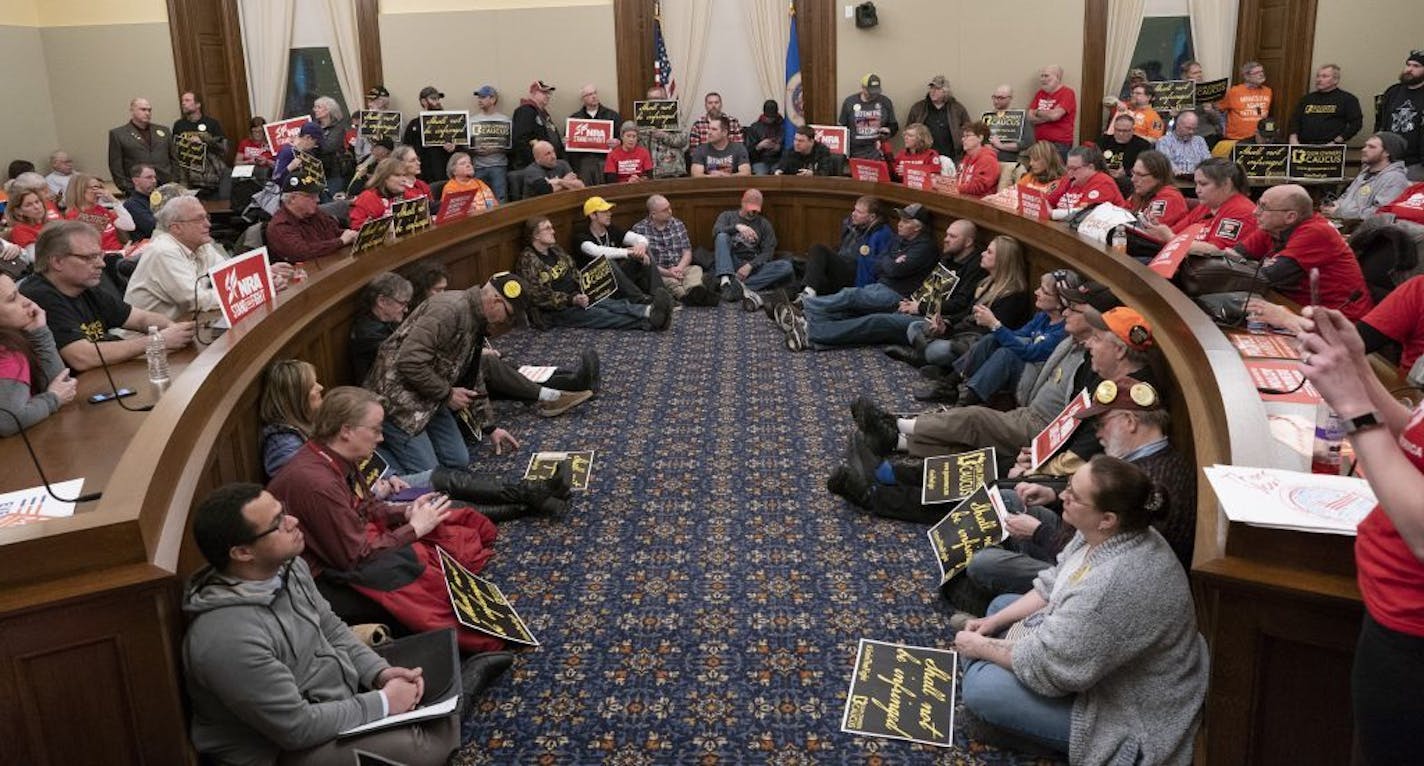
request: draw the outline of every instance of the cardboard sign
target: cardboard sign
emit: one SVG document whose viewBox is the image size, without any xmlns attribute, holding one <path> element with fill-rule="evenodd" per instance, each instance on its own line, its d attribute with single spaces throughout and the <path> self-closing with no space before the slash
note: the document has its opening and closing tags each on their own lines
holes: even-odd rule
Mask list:
<svg viewBox="0 0 1424 766">
<path fill-rule="evenodd" d="M 1194 103 L 1198 106 L 1217 103 L 1224 97 L 1229 85 L 1229 77 L 1220 79 L 1195 83 L 1194 92 Z"/>
<path fill-rule="evenodd" d="M 251 315 L 263 306 L 274 301 L 275 294 L 266 247 L 261 247 L 220 263 L 209 270 L 208 274 L 216 294 L 221 311 L 229 327 L 234 327 L 244 318 Z"/>
<path fill-rule="evenodd" d="M 297 150 L 296 155 L 301 161 L 300 165 L 293 173 L 298 176 L 303 184 L 325 185 L 326 181 L 324 170 L 320 159 L 314 154 Z"/>
<path fill-rule="evenodd" d="M 981 116 L 981 120 L 990 128 L 990 139 L 998 138 L 1004 141 L 1017 142 L 1022 132 L 1023 126 L 1027 118 L 1027 110 L 1006 110 L 1002 112 L 984 112 Z"/>
<path fill-rule="evenodd" d="M 394 201 L 391 206 L 392 230 L 396 239 L 399 240 L 431 228 L 428 197 L 422 196 L 411 199 L 405 199 Z"/>
<path fill-rule="evenodd" d="M 928 191 L 933 190 L 935 178 L 940 175 L 940 168 L 938 164 L 919 163 L 907 163 L 902 165 L 903 185 L 908 188 Z"/>
<path fill-rule="evenodd" d="M 512 126 L 509 120 L 470 120 L 469 125 L 469 134 L 470 146 L 477 151 L 486 150 L 510 150 L 512 140 Z"/>
<path fill-rule="evenodd" d="M 1233 147 L 1233 160 L 1242 165 L 1249 177 L 1260 177 L 1283 178 L 1288 176 L 1291 145 L 1285 144 L 1238 144 Z"/>
<path fill-rule="evenodd" d="M 1149 83 L 1155 93 L 1151 104 L 1157 111 L 1175 113 L 1192 109 L 1196 103 L 1196 82 L 1189 80 L 1169 80 L 1167 81 L 1154 81 Z"/>
<path fill-rule="evenodd" d="M 437 546 L 441 566 L 453 610 L 458 621 L 465 627 L 509 641 L 538 647 L 538 642 L 496 585 L 471 573 L 453 557 Z"/>
<path fill-rule="evenodd" d="M 612 263 L 606 256 L 598 256 L 580 271 L 579 278 L 582 292 L 588 297 L 588 308 L 593 306 L 613 295 L 618 290 Z"/>
<path fill-rule="evenodd" d="M 996 483 L 998 476 L 995 448 L 988 447 L 964 453 L 926 458 L 923 466 L 922 504 L 935 504 L 961 501 L 976 492 L 983 485 Z"/>
<path fill-rule="evenodd" d="M 465 111 L 444 110 L 446 111 L 422 111 L 419 115 L 420 134 L 423 147 L 443 146 L 446 142 L 458 146 L 469 146 L 469 114 Z"/>
<path fill-rule="evenodd" d="M 277 122 L 267 122 L 263 126 L 270 152 L 275 156 L 282 147 L 292 144 L 303 125 L 311 121 L 307 115 Z"/>
<path fill-rule="evenodd" d="M 1259 333 L 1228 331 L 1227 336 L 1243 357 L 1265 358 L 1299 360 L 1301 354 L 1291 343 L 1289 337 L 1271 333 Z M 1280 388 L 1275 386 L 1268 387 Z"/>
<path fill-rule="evenodd" d="M 1041 190 L 1024 186 L 1019 188 L 1018 200 L 1020 214 L 1028 218 L 1041 221 L 1048 221 L 1051 216 L 1051 208 L 1046 194 Z"/>
<path fill-rule="evenodd" d="M 850 733 L 906 740 L 943 747 L 951 747 L 953 742 L 957 656 L 954 651 L 860 639 L 840 730 Z"/>
<path fill-rule="evenodd" d="M 383 111 L 369 110 L 356 113 L 356 119 L 359 124 L 358 134 L 372 141 L 382 138 L 390 138 L 398 142 L 401 131 L 402 119 L 402 113 L 398 111 Z"/>
<path fill-rule="evenodd" d="M 362 483 L 360 487 L 352 487 L 358 496 L 364 497 L 364 493 L 370 491 L 380 479 L 384 478 L 390 471 L 390 466 L 378 453 L 374 452 L 356 465 L 356 476 L 354 480 Z"/>
<path fill-rule="evenodd" d="M 961 280 L 960 274 L 941 263 L 926 278 L 922 285 L 911 294 L 910 300 L 919 302 L 924 316 L 931 316 L 940 312 L 943 301 L 953 294 Z"/>
<path fill-rule="evenodd" d="M 190 171 L 201 172 L 205 165 L 207 154 L 207 145 L 201 139 L 201 133 L 196 131 L 190 131 L 176 135 L 174 144 L 175 160 L 179 166 Z"/>
<path fill-rule="evenodd" d="M 1091 394 L 1086 388 L 1067 404 L 1067 405 L 1031 442 L 1031 473 L 1036 471 L 1067 443 L 1082 421 L 1073 415 L 1091 406 Z"/>
<path fill-rule="evenodd" d="M 594 450 L 584 450 L 580 451 L 540 452 L 532 454 L 524 476 L 525 479 L 547 479 L 552 477 L 560 464 L 566 461 L 571 461 L 571 486 L 573 490 L 584 491 L 588 489 L 591 478 Z"/>
<path fill-rule="evenodd" d="M 472 189 L 466 191 L 442 194 L 440 209 L 435 220 L 437 226 L 472 215 L 475 211 L 473 206 L 477 191 Z"/>
<path fill-rule="evenodd" d="M 1264 388 L 1288 393 L 1275 393 L 1259 392 L 1262 399 L 1266 401 L 1307 404 L 1316 404 L 1322 401 L 1321 395 L 1308 380 L 1302 384 L 1304 377 L 1298 361 L 1247 358 L 1244 362 L 1253 383 L 1259 389 Z"/>
<path fill-rule="evenodd" d="M 368 219 L 362 226 L 353 245 L 352 255 L 356 256 L 362 253 L 383 245 L 391 233 L 392 223 L 392 216 L 388 214 L 379 218 Z"/>
<path fill-rule="evenodd" d="M 976 553 L 1001 542 L 1008 536 L 1004 521 L 1006 514 L 997 486 L 981 484 L 978 489 L 956 506 L 927 532 L 941 575 L 939 584 L 943 585 L 965 570 Z"/>
<path fill-rule="evenodd" d="M 849 129 L 843 126 L 835 125 L 817 125 L 813 124 L 809 126 L 814 130 L 816 141 L 826 146 L 833 155 L 846 155 L 848 150 L 849 134 Z"/>
<path fill-rule="evenodd" d="M 881 160 L 871 160 L 859 158 L 849 158 L 849 165 L 851 176 L 854 180 L 881 183 L 890 183 L 890 173 L 887 163 Z"/>
<path fill-rule="evenodd" d="M 572 118 L 566 118 L 565 148 L 569 151 L 578 151 L 596 153 L 608 153 L 616 140 L 614 136 L 615 125 L 611 120 Z"/>
<path fill-rule="evenodd" d="M 1146 266 L 1166 279 L 1172 279 L 1189 253 L 1190 246 L 1197 238 L 1204 225 L 1200 223 L 1195 223 L 1185 229 L 1164 245 Z"/>
<path fill-rule="evenodd" d="M 1292 179 L 1315 180 L 1342 180 L 1345 174 L 1346 146 L 1338 144 L 1329 145 L 1291 146 L 1287 176 Z"/>
<path fill-rule="evenodd" d="M 678 105 L 677 100 L 638 100 L 634 102 L 634 120 L 637 127 L 668 130 L 676 130 L 679 124 Z"/>
</svg>

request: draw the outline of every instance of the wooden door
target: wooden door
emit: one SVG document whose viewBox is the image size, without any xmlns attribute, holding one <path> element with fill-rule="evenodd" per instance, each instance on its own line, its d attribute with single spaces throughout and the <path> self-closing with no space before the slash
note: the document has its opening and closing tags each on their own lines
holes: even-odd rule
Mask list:
<svg viewBox="0 0 1424 766">
<path fill-rule="evenodd" d="M 1277 135 L 1283 140 L 1287 135 L 1289 114 L 1301 97 L 1308 92 L 1313 78 L 1313 46 L 1317 0 L 1241 0 L 1238 15 L 1232 83 L 1240 82 L 1240 66 L 1250 60 L 1259 61 L 1265 68 L 1268 86 L 1272 89 L 1272 105 L 1270 113 L 1277 123 Z"/>
<path fill-rule="evenodd" d="M 201 95 L 204 113 L 218 120 L 230 141 L 227 161 L 232 162 L 237 141 L 247 135 L 247 123 L 251 116 L 240 23 L 236 0 L 168 0 L 169 21 L 179 93 L 193 91 Z"/>
</svg>

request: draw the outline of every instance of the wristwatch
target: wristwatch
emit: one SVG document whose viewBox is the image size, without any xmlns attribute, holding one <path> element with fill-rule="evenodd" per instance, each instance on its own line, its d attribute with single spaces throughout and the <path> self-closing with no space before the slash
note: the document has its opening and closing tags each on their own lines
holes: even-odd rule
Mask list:
<svg viewBox="0 0 1424 766">
<path fill-rule="evenodd" d="M 1383 421 L 1381 420 L 1377 411 L 1370 411 L 1352 418 L 1341 418 L 1341 420 L 1345 435 L 1352 435 L 1358 432 L 1385 425 Z"/>
</svg>

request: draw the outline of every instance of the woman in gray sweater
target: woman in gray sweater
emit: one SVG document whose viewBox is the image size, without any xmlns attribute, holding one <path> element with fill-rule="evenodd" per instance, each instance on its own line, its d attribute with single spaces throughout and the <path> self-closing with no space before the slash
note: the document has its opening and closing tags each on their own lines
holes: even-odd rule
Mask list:
<svg viewBox="0 0 1424 766">
<path fill-rule="evenodd" d="M 980 719 L 1014 737 L 1066 753 L 1074 764 L 1190 764 L 1208 677 L 1207 648 L 1197 629 L 1187 579 L 1167 542 L 1148 525 L 1168 504 L 1143 471 L 1121 460 L 1099 454 L 1073 476 L 1063 495 L 1063 520 L 1078 531 L 1058 558 L 1058 566 L 1042 571 L 1029 593 L 996 598 L 984 619 L 970 621 L 955 637 L 954 646 L 964 660 L 963 701 Z"/>
<path fill-rule="evenodd" d="M 20 293 L 11 277 L 0 274 L 0 411 L 0 436 L 10 436 L 43 420 L 75 397 L 77 385 L 59 355 L 43 309 Z"/>
</svg>

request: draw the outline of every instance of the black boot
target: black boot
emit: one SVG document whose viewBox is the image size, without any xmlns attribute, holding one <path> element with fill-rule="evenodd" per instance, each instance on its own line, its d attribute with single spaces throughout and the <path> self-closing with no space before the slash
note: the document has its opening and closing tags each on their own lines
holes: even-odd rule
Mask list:
<svg viewBox="0 0 1424 766">
<path fill-rule="evenodd" d="M 587 390 L 597 394 L 601 384 L 601 377 L 600 360 L 596 352 L 590 348 L 582 351 L 580 367 L 575 379 L 580 388 L 574 390 Z"/>
<path fill-rule="evenodd" d="M 937 402 L 953 406 L 960 401 L 960 387 L 957 380 L 957 375 L 953 378 L 947 377 L 920 387 L 914 392 L 914 398 L 920 401 Z"/>
<path fill-rule="evenodd" d="M 899 345 L 895 345 L 884 348 L 884 353 L 893 360 L 905 363 L 915 367 L 923 367 L 926 363 L 923 354 L 911 346 Z"/>
<path fill-rule="evenodd" d="M 882 457 L 891 453 L 898 443 L 899 433 L 896 418 L 892 415 L 876 405 L 866 397 L 857 397 L 851 407 L 854 420 L 861 433 L 865 435 L 865 444 L 872 453 Z"/>
<path fill-rule="evenodd" d="M 842 497 L 854 506 L 867 511 L 870 507 L 869 486 L 847 465 L 839 465 L 827 479 L 826 486 L 827 490 L 833 494 Z"/>
<path fill-rule="evenodd" d="M 491 684 L 513 664 L 514 653 L 505 651 L 480 653 L 462 660 L 460 672 L 462 687 L 462 692 L 459 708 L 459 715 L 461 720 L 474 703 Z"/>
<path fill-rule="evenodd" d="M 551 479 L 524 479 L 513 485 L 457 469 L 437 468 L 432 472 L 431 481 L 433 487 L 455 499 L 462 500 L 476 504 L 477 508 L 516 505 L 538 514 L 559 515 L 566 511 L 569 488 L 569 467 L 565 462 Z M 496 514 L 503 520 L 519 517 L 506 512 Z"/>
</svg>

